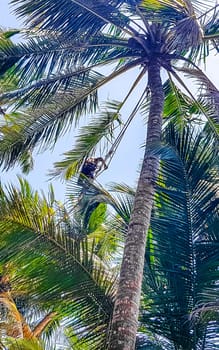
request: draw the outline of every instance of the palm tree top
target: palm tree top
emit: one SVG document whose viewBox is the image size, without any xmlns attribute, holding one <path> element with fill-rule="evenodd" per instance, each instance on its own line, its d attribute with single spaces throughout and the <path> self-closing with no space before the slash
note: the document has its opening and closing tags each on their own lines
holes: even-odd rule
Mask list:
<svg viewBox="0 0 219 350">
<path fill-rule="evenodd" d="M 201 3 L 194 1 L 124 1 L 100 1 L 64 0 L 61 7 L 58 1 L 39 1 L 22 0 L 11 2 L 17 15 L 25 20 L 26 30 L 23 43 L 15 44 L 10 40 L 0 42 L 1 57 L 0 64 L 4 85 L 0 100 L 1 105 L 17 110 L 20 114 L 7 118 L 6 125 L 1 128 L 4 137 L 1 143 L 1 157 L 3 166 L 7 167 L 28 158 L 27 150 L 30 154 L 35 146 L 50 147 L 73 125 L 78 125 L 81 115 L 96 113 L 98 105 L 98 90 L 109 82 L 136 67 L 140 68 L 140 72 L 126 95 L 114 115 L 119 115 L 121 109 L 147 71 L 148 65 L 156 61 L 175 79 L 182 83 L 175 66 L 177 60 L 181 60 L 181 65 L 187 63 L 193 65 L 193 75 L 197 75 L 198 67 L 190 60 L 206 54 L 210 48 L 217 50 L 218 30 L 216 13 L 218 9 L 211 1 Z M 75 160 L 71 157 L 74 169 L 78 169 L 84 159 L 95 150 L 94 138 L 85 153 Z M 211 124 L 214 129 L 215 119 L 207 111 L 199 102 L 195 103 L 208 120 L 214 119 Z M 208 85 L 203 72 L 199 72 L 202 77 L 201 85 L 208 91 Z M 115 122 L 109 123 L 106 132 L 118 130 Z M 195 98 L 183 83 L 191 100 Z M 106 136 L 99 131 L 98 142 Z M 109 66 L 110 73 L 106 75 L 106 66 Z M 146 99 L 147 93 L 146 88 L 142 101 Z"/>
</svg>

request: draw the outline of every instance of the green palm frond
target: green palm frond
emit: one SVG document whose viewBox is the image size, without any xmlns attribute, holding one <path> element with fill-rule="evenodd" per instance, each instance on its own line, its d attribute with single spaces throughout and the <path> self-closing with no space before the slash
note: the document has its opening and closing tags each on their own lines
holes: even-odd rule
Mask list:
<svg viewBox="0 0 219 350">
<path fill-rule="evenodd" d="M 218 214 L 217 181 L 215 177 L 216 165 L 218 164 L 217 153 L 212 142 L 211 135 L 206 136 L 202 133 L 192 132 L 185 128 L 181 134 L 169 124 L 165 131 L 165 141 L 169 143 L 176 153 L 175 157 L 166 157 L 162 161 L 155 202 L 154 210 L 151 221 L 151 233 L 148 239 L 148 250 L 146 254 L 145 278 L 149 284 L 144 284 L 145 295 L 141 317 L 143 324 L 151 331 L 166 337 L 175 343 L 187 349 L 196 348 L 197 344 L 190 330 L 196 327 L 195 332 L 198 332 L 200 341 L 204 337 L 203 328 L 209 327 L 207 323 L 190 322 L 190 312 L 201 302 L 214 301 L 218 292 L 218 264 L 216 256 L 218 256 L 218 234 L 215 230 L 218 224 Z"/>
<path fill-rule="evenodd" d="M 189 55 L 190 59 L 200 62 L 201 61 L 206 60 L 212 50 L 215 50 L 218 54 L 218 5 L 214 5 L 211 1 L 203 2 L 205 1 L 180 1 L 182 2 L 174 1 L 165 1 L 160 0 L 156 1 L 142 1 L 140 6 L 143 9 L 144 17 L 150 21 L 152 17 L 160 21 L 164 20 L 174 27 L 169 38 L 169 43 L 170 47 L 174 47 L 181 50 L 183 49 L 187 50 L 190 46 L 190 51 Z M 153 16 L 151 13 L 153 8 Z"/>
<path fill-rule="evenodd" d="M 133 190 L 126 186 L 122 184 L 120 185 L 111 185 L 108 191 L 101 186 L 96 182 L 87 181 L 86 186 L 84 182 L 83 187 L 79 186 L 76 179 L 73 178 L 68 185 L 67 190 L 67 194 L 69 209 L 71 211 L 77 208 L 81 213 L 85 223 L 89 223 L 91 217 L 93 212 L 102 202 L 110 206 L 116 214 L 109 213 L 110 220 L 107 223 L 106 229 L 114 235 L 115 232 L 118 239 L 118 242 L 122 242 L 127 230 L 130 214 L 133 204 Z M 126 189 L 130 191 L 130 193 L 126 193 Z M 117 192 L 117 187 L 119 189 Z"/>
<path fill-rule="evenodd" d="M 121 221 L 118 225 L 118 220 L 114 220 L 114 215 L 108 210 L 107 206 L 110 204 L 113 208 L 119 206 L 118 200 L 97 183 L 93 183 L 88 181 L 81 186 L 77 184 L 77 179 L 72 178 L 68 184 L 67 189 L 68 207 L 70 212 L 74 212 L 79 215 L 80 222 L 83 228 L 83 231 L 87 238 L 88 246 L 92 245 L 95 253 L 102 261 L 113 265 L 114 276 L 118 274 L 118 266 L 114 263 L 121 259 L 121 246 L 123 245 L 124 233 L 121 229 Z M 127 223 L 126 228 L 127 230 Z"/>
<path fill-rule="evenodd" d="M 187 68 L 183 68 L 179 70 L 183 72 L 190 78 L 194 79 L 198 84 L 199 89 L 200 93 L 200 97 L 199 98 L 203 100 L 209 106 L 209 110 L 211 106 L 212 119 L 215 123 L 215 124 L 219 125 L 219 91 L 216 87 L 203 71 L 200 69 L 195 69 Z"/>
<path fill-rule="evenodd" d="M 152 336 L 154 335 L 147 336 L 146 334 L 142 333 L 138 333 L 136 341 L 136 350 L 174 350 L 173 345 L 168 341 L 164 338 L 160 337 L 161 338 L 155 337 Z"/>
<path fill-rule="evenodd" d="M 200 15 L 200 22 L 203 29 L 203 42 L 196 47 L 197 48 L 192 48 L 190 55 L 189 54 L 190 59 L 194 59 L 198 61 L 199 62 L 203 61 L 205 62 L 210 53 L 214 50 L 217 55 L 219 48 L 219 24 L 218 17 L 219 11 L 218 4 L 214 6 L 216 7 L 212 7 Z"/>
<path fill-rule="evenodd" d="M 15 350 L 45 350 L 45 348 L 43 344 L 35 340 L 29 340 L 19 339 L 15 340 L 11 339 L 7 339 L 4 341 L 3 339 L 3 347 L 5 344 L 5 348 L 1 348 L 2 350 L 6 349 Z M 50 349 L 52 350 L 52 348 Z"/>
<path fill-rule="evenodd" d="M 113 200 L 110 203 L 116 213 L 115 217 L 113 218 L 113 222 L 115 226 L 120 231 L 125 235 L 126 235 L 131 213 L 133 207 L 135 191 L 131 188 L 125 184 L 117 184 L 113 183 L 109 186 L 109 190 L 112 195 Z"/>
<path fill-rule="evenodd" d="M 69 50 L 69 45 L 63 44 L 54 36 L 47 38 L 35 36 L 30 38 L 26 43 L 9 45 L 1 45 L 2 58 L 1 63 L 1 70 L 2 68 L 5 72 L 7 68 L 3 63 L 13 59 L 16 64 L 15 68 L 12 71 L 13 74 L 16 73 L 18 74 L 20 86 L 21 84 L 26 82 L 27 83 L 34 79 L 41 78 L 45 75 L 50 74 L 58 67 L 61 69 L 65 67 L 65 64 L 72 64 L 73 58 Z M 64 54 L 64 49 L 67 49 L 68 54 Z M 63 59 L 67 60 L 64 64 Z"/>
<path fill-rule="evenodd" d="M 86 81 L 86 77 L 89 78 L 89 70 L 104 64 L 105 65 L 124 57 L 132 57 L 132 53 L 128 47 L 127 38 L 126 40 L 106 35 L 90 38 L 90 42 L 85 42 L 75 39 L 68 40 L 60 38 L 56 36 L 40 37 L 33 37 L 25 43 L 15 45 L 1 46 L 2 58 L 3 62 L 0 66 L 4 69 L 4 62 L 8 62 L 13 59 L 16 60 L 16 64 L 10 72 L 11 80 L 16 76 L 19 83 L 20 89 L 1 95 L 1 101 L 5 103 L 9 100 L 11 104 L 17 98 L 23 95 L 24 101 L 29 98 L 34 94 L 42 97 L 40 91 L 44 88 L 44 92 L 50 92 L 49 96 L 53 96 L 57 90 L 64 91 L 73 87 L 80 87 L 81 83 Z"/>
<path fill-rule="evenodd" d="M 167 122 L 171 120 L 173 122 L 177 125 L 177 124 L 181 125 L 181 128 L 187 124 L 185 123 L 190 123 L 195 120 L 200 120 L 200 112 L 194 102 L 189 96 L 182 92 L 176 84 L 175 84 L 170 75 L 170 79 L 165 82 L 163 86 L 165 95 L 164 110 L 163 115 Z"/>
<path fill-rule="evenodd" d="M 174 71 L 172 71 L 171 74 L 178 82 L 181 86 L 186 92 L 193 103 L 191 104 L 195 106 L 195 108 L 196 112 L 198 108 L 199 113 L 207 120 L 213 132 L 215 133 L 216 139 L 218 138 L 218 134 L 219 130 L 218 125 L 218 118 L 214 111 L 218 109 L 217 104 L 218 103 L 216 99 L 212 100 L 212 105 L 210 105 L 203 99 L 202 92 L 200 96 L 196 97 L 194 95 L 184 82 L 182 78 Z M 215 89 L 216 93 L 217 89 Z M 212 86 L 214 86 L 213 83 Z"/>
<path fill-rule="evenodd" d="M 218 321 L 216 322 L 209 322 L 208 326 L 206 327 L 203 339 L 198 343 L 197 350 L 203 350 L 201 349 L 208 350 L 217 350 L 218 348 L 218 333 L 219 329 L 218 325 Z"/>
<path fill-rule="evenodd" d="M 61 42 L 56 37 L 54 38 L 30 39 L 28 44 L 19 44 L 16 46 L 1 47 L 3 59 L 7 62 L 12 58 L 17 58 L 17 63 L 14 68 L 9 74 L 13 80 L 15 75 L 19 83 L 19 89 L 2 94 L 0 98 L 2 103 L 7 104 L 13 104 L 16 99 L 21 98 L 20 104 L 24 103 L 28 98 L 35 107 L 48 100 L 58 92 L 63 93 L 68 89 L 68 94 L 74 88 L 79 89 L 86 85 L 91 87 L 99 77 L 101 73 L 89 72 L 90 68 L 83 66 L 80 57 L 80 51 L 83 51 L 83 57 L 85 57 L 85 51 L 90 51 L 90 49 L 82 49 L 83 45 L 76 42 Z M 93 51 L 89 54 L 92 55 Z M 42 89 L 44 93 L 43 96 Z"/>
<path fill-rule="evenodd" d="M 3 31 L 1 28 L 0 30 L 0 47 L 3 51 L 9 48 L 11 49 L 15 47 L 15 46 L 11 40 L 11 37 L 14 35 L 18 34 L 20 32 L 19 30 L 15 30 Z M 10 59 L 9 59 L 2 54 L 1 53 L 0 62 L 0 74 L 2 75 L 15 64 L 16 60 L 17 61 L 15 57 L 10 57 Z"/>
<path fill-rule="evenodd" d="M 68 130 L 74 121 L 77 125 L 78 116 L 82 113 L 90 113 L 94 112 L 97 104 L 97 97 L 95 89 L 87 89 L 85 85 L 83 88 L 84 91 L 80 90 L 74 92 L 74 96 L 66 94 L 59 94 L 53 102 L 46 106 L 38 110 L 32 111 L 28 113 L 23 113 L 23 112 L 16 114 L 17 118 L 12 125 L 7 123 L 2 125 L 1 130 L 4 135 L 0 143 L 1 164 L 6 168 L 14 164 L 24 152 L 32 150 L 36 146 L 40 145 L 42 149 L 50 146 L 55 143 L 62 134 Z"/>
<path fill-rule="evenodd" d="M 8 44 L 10 41 L 9 42 L 10 38 L 11 38 L 15 35 L 19 34 L 20 33 L 20 29 L 10 29 L 5 31 L 1 29 L 0 32 L 0 40 L 4 41 Z"/>
<path fill-rule="evenodd" d="M 23 153 L 20 158 L 20 163 L 22 171 L 24 174 L 28 174 L 33 168 L 34 164 L 33 157 L 30 151 L 27 151 Z"/>
<path fill-rule="evenodd" d="M 40 144 L 42 149 L 53 146 L 61 135 L 66 132 L 73 122 L 77 125 L 80 115 L 95 112 L 97 105 L 97 89 L 111 80 L 115 77 L 136 66 L 137 62 L 133 61 L 118 69 L 109 76 L 105 77 L 101 74 L 91 72 L 90 80 L 86 80 L 83 84 L 72 90 L 68 89 L 68 92 L 63 91 L 56 94 L 53 100 L 43 106 L 36 109 L 25 112 L 18 113 L 18 118 L 11 118 L 9 125 L 7 119 L 2 125 L 2 132 L 4 136 L 0 142 L 0 163 L 7 169 L 18 161 L 23 152 L 31 150 L 36 146 Z"/>
<path fill-rule="evenodd" d="M 187 7 L 185 2 L 171 1 L 155 0 L 143 1 L 145 0 L 141 1 L 139 6 L 140 8 L 148 19 L 150 19 L 150 12 L 153 11 L 154 13 L 155 18 L 161 19 L 159 18 L 164 15 L 165 20 L 174 22 L 178 19 L 184 19 L 187 13 Z"/>
<path fill-rule="evenodd" d="M 90 208 L 91 212 L 89 216 L 88 210 L 85 217 L 88 222 L 87 226 L 88 234 L 88 242 L 95 240 L 95 246 L 94 250 L 96 255 L 102 259 L 100 260 L 108 262 L 110 261 L 115 262 L 115 257 L 118 253 L 118 248 L 120 244 L 121 238 L 118 230 L 111 224 L 111 220 L 106 220 L 109 215 L 107 211 L 107 207 L 105 203 L 100 203 L 95 205 L 97 206 L 92 211 L 92 207 Z M 117 269 L 115 268 L 115 274 Z"/>
<path fill-rule="evenodd" d="M 79 89 L 83 90 L 85 87 L 85 82 L 86 80 L 86 85 L 91 87 L 101 76 L 101 75 L 93 72 L 89 72 L 88 69 L 80 68 L 73 71 L 69 71 L 66 69 L 63 73 L 59 74 L 57 72 L 56 76 L 51 77 L 37 81 L 37 83 L 30 84 L 29 87 L 22 88 L 2 95 L 0 98 L 4 104 L 10 101 L 10 105 L 13 106 L 20 97 L 19 103 L 18 101 L 16 105 L 23 105 L 27 101 L 35 108 L 39 107 L 51 101 L 52 98 L 59 98 L 59 95 L 63 95 L 65 93 L 69 95 L 75 88 L 75 90 Z"/>
<path fill-rule="evenodd" d="M 117 5 L 112 1 L 103 4 L 101 1 L 93 1 L 87 2 L 80 0 L 72 0 L 74 1 L 64 0 L 61 7 L 59 1 L 53 2 L 51 0 L 41 1 L 37 3 L 37 4 L 27 0 L 25 2 L 12 0 L 11 3 L 16 3 L 16 12 L 19 16 L 24 17 L 29 16 L 29 20 L 26 24 L 31 28 L 39 28 L 40 30 L 55 31 L 58 29 L 63 36 L 67 37 L 71 37 L 75 35 L 79 37 L 89 37 L 97 34 L 108 25 L 110 24 L 122 29 L 129 23 L 129 18 L 119 11 L 119 5 L 125 3 L 124 1 L 117 1 Z M 59 12 L 59 16 L 55 15 Z"/>
<path fill-rule="evenodd" d="M 12 291 L 16 292 L 16 296 L 28 295 L 30 303 L 38 305 L 43 308 L 57 312 L 59 316 L 67 320 L 67 324 L 72 326 L 78 332 L 84 335 L 84 341 L 88 342 L 94 337 L 99 345 L 105 342 L 105 335 L 112 309 L 115 285 L 115 278 L 104 263 L 95 255 L 94 246 L 89 245 L 86 239 L 82 240 L 74 239 L 65 234 L 65 220 L 57 222 L 54 207 L 44 200 L 40 199 L 37 193 L 32 191 L 27 182 L 21 181 L 21 187 L 20 191 L 11 186 L 5 193 L 1 188 L 0 206 L 1 210 L 0 224 L 1 244 L 1 264 L 11 266 L 11 276 Z"/>
</svg>

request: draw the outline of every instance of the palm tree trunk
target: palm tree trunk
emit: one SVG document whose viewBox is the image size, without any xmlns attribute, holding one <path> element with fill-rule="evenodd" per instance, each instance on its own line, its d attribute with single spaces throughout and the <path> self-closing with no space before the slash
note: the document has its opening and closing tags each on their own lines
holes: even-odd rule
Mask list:
<svg viewBox="0 0 219 350">
<path fill-rule="evenodd" d="M 29 339 L 32 338 L 32 332 L 29 326 L 28 326 L 20 312 L 19 312 L 11 294 L 11 288 L 9 276 L 6 274 L 0 276 L 0 304 L 4 305 L 4 307 L 8 310 L 9 314 L 6 330 L 6 335 L 15 338 L 25 338 Z"/>
<path fill-rule="evenodd" d="M 151 101 L 147 131 L 146 148 L 134 202 L 134 205 L 130 221 L 126 239 L 122 264 L 120 273 L 120 277 L 113 315 L 108 350 L 133 350 L 135 347 L 135 342 L 138 325 L 138 318 L 143 272 L 146 241 L 146 233 L 149 227 L 155 189 L 155 182 L 157 177 L 159 164 L 159 158 L 150 152 L 150 148 L 155 144 L 159 144 L 161 139 L 162 115 L 164 99 L 164 95 L 160 73 L 160 63 L 155 59 L 149 64 L 148 71 L 148 82 L 151 92 Z"/>
<path fill-rule="evenodd" d="M 7 292 L 1 292 L 0 295 L 0 304 L 4 305 L 9 312 L 10 316 L 10 321 L 8 321 L 7 333 L 7 337 L 8 336 L 15 338 L 23 338 L 23 334 L 22 319 L 21 315 L 17 309 L 16 305 L 13 300 L 11 296 L 9 291 L 5 291 Z"/>
</svg>

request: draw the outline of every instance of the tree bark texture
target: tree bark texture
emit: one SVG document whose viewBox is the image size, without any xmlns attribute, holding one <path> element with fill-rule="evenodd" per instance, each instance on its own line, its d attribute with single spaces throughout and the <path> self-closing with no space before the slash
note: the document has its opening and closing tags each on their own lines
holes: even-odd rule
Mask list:
<svg viewBox="0 0 219 350">
<path fill-rule="evenodd" d="M 34 339 L 39 338 L 42 333 L 49 324 L 52 321 L 56 314 L 55 312 L 51 312 L 44 317 L 35 328 L 32 332 L 29 326 L 26 322 L 23 317 L 18 310 L 16 305 L 12 297 L 10 292 L 1 292 L 0 295 L 0 304 L 4 305 L 8 310 L 10 314 L 9 316 L 6 335 L 15 338 L 30 339 Z M 0 314 L 0 318 L 1 320 L 1 316 Z"/>
<path fill-rule="evenodd" d="M 126 238 L 118 288 L 114 309 L 109 339 L 108 350 L 133 350 L 135 347 L 135 342 L 138 325 L 138 319 L 141 291 L 146 243 L 146 234 L 149 227 L 155 189 L 155 182 L 157 178 L 159 163 L 159 157 L 154 155 L 150 150 L 152 145 L 160 143 L 162 124 L 162 116 L 164 100 L 164 95 L 160 73 L 160 63 L 155 59 L 148 65 L 148 83 L 151 93 L 151 98 L 146 143 L 145 152 L 140 175 L 136 192 L 133 209 Z"/>
<path fill-rule="evenodd" d="M 13 300 L 11 296 L 10 291 L 5 291 L 7 292 L 1 292 L 0 295 L 0 304 L 4 305 L 4 307 L 8 310 L 9 314 L 9 316 L 7 322 L 8 323 L 7 328 L 6 335 L 15 338 L 23 338 L 23 332 L 22 319 L 21 315 L 17 309 L 16 305 Z"/>
</svg>

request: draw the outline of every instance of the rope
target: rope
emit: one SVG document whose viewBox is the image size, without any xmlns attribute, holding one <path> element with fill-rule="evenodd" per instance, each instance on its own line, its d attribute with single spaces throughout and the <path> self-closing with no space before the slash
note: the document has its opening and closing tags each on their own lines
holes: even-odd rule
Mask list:
<svg viewBox="0 0 219 350">
<path fill-rule="evenodd" d="M 112 145 L 110 149 L 104 158 L 105 162 L 109 159 L 107 166 L 108 167 L 111 162 L 116 151 L 126 131 L 134 117 L 138 111 L 143 100 L 144 96 L 148 90 L 148 87 L 146 87 L 141 96 L 138 102 L 135 106 L 133 110 L 129 116 L 123 127 Z M 97 174 L 97 176 L 99 176 L 105 169 L 101 169 Z"/>
</svg>

